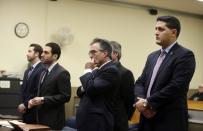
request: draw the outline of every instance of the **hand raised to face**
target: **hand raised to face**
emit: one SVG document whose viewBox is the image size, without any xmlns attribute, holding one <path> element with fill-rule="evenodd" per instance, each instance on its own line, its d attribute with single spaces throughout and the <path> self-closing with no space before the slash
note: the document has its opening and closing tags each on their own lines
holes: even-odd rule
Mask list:
<svg viewBox="0 0 203 131">
<path fill-rule="evenodd" d="M 85 69 L 94 69 L 95 68 L 95 64 L 92 62 L 87 62 L 85 65 Z"/>
</svg>

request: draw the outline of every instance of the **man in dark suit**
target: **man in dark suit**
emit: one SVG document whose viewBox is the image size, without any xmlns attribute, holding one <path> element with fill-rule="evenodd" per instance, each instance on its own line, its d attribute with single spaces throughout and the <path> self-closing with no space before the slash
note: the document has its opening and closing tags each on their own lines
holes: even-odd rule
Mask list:
<svg viewBox="0 0 203 131">
<path fill-rule="evenodd" d="M 139 97 L 136 103 L 136 107 L 141 113 L 141 115 L 139 127 L 139 131 L 188 131 L 188 121 L 187 98 L 187 93 L 191 79 L 195 70 L 195 60 L 194 55 L 192 51 L 183 47 L 177 43 L 177 39 L 179 35 L 180 31 L 180 24 L 179 20 L 175 17 L 171 16 L 159 16 L 157 20 L 155 29 L 156 43 L 162 47 L 160 50 L 153 52 L 149 55 L 142 74 L 138 79 L 135 84 L 135 94 Z"/>
<path fill-rule="evenodd" d="M 114 131 L 128 131 L 128 119 L 129 121 L 134 111 L 134 109 L 133 105 L 135 101 L 134 92 L 134 77 L 131 71 L 123 66 L 120 62 L 121 54 L 121 45 L 118 43 L 114 41 L 111 41 L 110 43 L 112 47 L 112 60 L 116 65 L 119 70 L 119 72 L 121 80 L 121 86 L 120 86 L 118 94 L 116 94 L 116 103 L 113 111 L 115 122 L 114 127 Z"/>
<path fill-rule="evenodd" d="M 64 127 L 65 123 L 65 103 L 69 101 L 71 96 L 71 91 L 70 76 L 69 72 L 57 63 L 57 61 L 59 58 L 61 54 L 61 50 L 58 44 L 54 43 L 55 42 L 51 42 L 46 44 L 42 54 L 42 62 L 46 65 L 48 70 L 44 72 L 41 74 L 41 78 L 39 82 L 38 96 L 29 101 L 29 108 L 31 108 L 35 106 L 37 106 L 37 120 L 39 124 L 43 124 L 48 126 L 53 130 L 60 130 Z"/>
<path fill-rule="evenodd" d="M 81 80 L 82 85 L 78 90 L 77 92 L 81 99 L 77 110 L 76 119 L 77 127 L 77 131 L 113 131 L 113 127 L 114 121 L 112 111 L 112 109 L 115 103 L 115 91 L 116 93 L 118 86 L 119 88 L 119 77 L 118 70 L 114 63 L 111 60 L 111 53 L 112 49 L 111 46 L 108 41 L 101 39 L 94 39 L 92 43 L 90 45 L 90 49 L 89 54 L 92 61 L 85 64 L 85 74 L 80 77 L 80 82 Z"/>
<path fill-rule="evenodd" d="M 41 62 L 40 58 L 43 51 L 42 47 L 40 45 L 36 44 L 31 44 L 28 49 L 27 55 L 27 59 L 30 63 L 31 64 L 29 68 L 25 71 L 24 75 L 23 82 L 21 89 L 21 94 L 22 102 L 18 107 L 19 112 L 23 113 L 23 122 L 28 123 L 36 123 L 36 108 L 28 109 L 28 101 L 33 98 L 37 95 L 37 89 L 38 83 L 40 76 L 41 73 L 45 68 Z"/>
<path fill-rule="evenodd" d="M 202 84 L 200 85 L 199 86 L 198 91 L 192 95 L 189 99 L 191 100 L 198 101 L 203 101 L 203 84 Z"/>
</svg>

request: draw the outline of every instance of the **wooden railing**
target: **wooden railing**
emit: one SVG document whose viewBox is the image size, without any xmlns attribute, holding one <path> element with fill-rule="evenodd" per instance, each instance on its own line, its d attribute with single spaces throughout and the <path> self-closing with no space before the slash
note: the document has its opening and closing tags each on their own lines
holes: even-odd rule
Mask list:
<svg viewBox="0 0 203 131">
<path fill-rule="evenodd" d="M 193 110 L 199 110 L 203 111 L 203 101 L 197 101 L 189 100 L 187 101 L 188 105 L 188 109 Z M 140 116 L 140 112 L 137 110 L 135 110 L 132 116 L 130 122 L 129 120 L 129 124 L 135 124 L 139 123 Z"/>
<path fill-rule="evenodd" d="M 193 110 L 199 110 L 203 111 L 203 101 L 197 101 L 189 100 L 187 101 L 188 105 L 188 109 Z"/>
</svg>

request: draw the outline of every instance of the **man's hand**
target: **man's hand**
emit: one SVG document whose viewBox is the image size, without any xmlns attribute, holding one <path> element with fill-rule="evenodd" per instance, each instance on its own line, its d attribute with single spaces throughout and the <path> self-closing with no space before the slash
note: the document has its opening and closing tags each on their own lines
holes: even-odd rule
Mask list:
<svg viewBox="0 0 203 131">
<path fill-rule="evenodd" d="M 34 98 L 30 100 L 29 99 L 28 106 L 29 109 L 35 106 L 36 106 L 40 105 L 44 103 L 44 97 L 36 97 Z"/>
<path fill-rule="evenodd" d="M 151 109 L 147 108 L 141 113 L 145 116 L 145 117 L 149 119 L 155 116 L 156 112 Z"/>
<path fill-rule="evenodd" d="M 138 109 L 139 112 L 143 112 L 145 110 L 145 106 L 144 108 L 143 104 L 145 101 L 145 99 L 138 97 L 137 96 L 138 101 L 136 102 L 134 106 Z"/>
<path fill-rule="evenodd" d="M 95 68 L 95 64 L 92 62 L 87 62 L 85 65 L 85 69 L 91 69 L 91 70 Z"/>
<path fill-rule="evenodd" d="M 149 119 L 155 116 L 156 112 L 154 110 L 150 109 L 150 107 L 149 106 L 145 107 L 144 108 L 144 104 L 146 101 L 147 100 L 139 97 L 137 98 L 138 100 L 135 104 L 135 105 L 139 112 L 141 112 L 145 117 Z"/>
<path fill-rule="evenodd" d="M 25 113 L 26 112 L 26 108 L 22 102 L 19 106 L 18 104 L 18 111 L 21 113 Z"/>
</svg>

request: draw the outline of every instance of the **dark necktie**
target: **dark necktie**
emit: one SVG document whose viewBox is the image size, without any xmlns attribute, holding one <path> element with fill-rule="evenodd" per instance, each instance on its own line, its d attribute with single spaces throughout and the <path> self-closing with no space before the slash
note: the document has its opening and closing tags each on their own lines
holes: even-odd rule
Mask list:
<svg viewBox="0 0 203 131">
<path fill-rule="evenodd" d="M 150 82 L 147 92 L 147 97 L 151 96 L 150 95 L 150 94 L 152 87 L 153 84 L 155 79 L 160 66 L 161 66 L 162 63 L 166 55 L 166 51 L 162 50 L 159 57 L 158 57 L 155 67 L 154 67 Z"/>
<path fill-rule="evenodd" d="M 43 83 L 46 79 L 48 77 L 49 73 L 48 69 L 47 68 L 44 72 L 41 82 L 42 85 Z"/>
<path fill-rule="evenodd" d="M 40 96 L 41 89 L 42 85 L 46 78 L 49 72 L 48 69 L 44 70 L 40 75 L 40 79 L 38 85 L 38 86 L 37 89 L 38 87 L 37 96 Z"/>
</svg>

